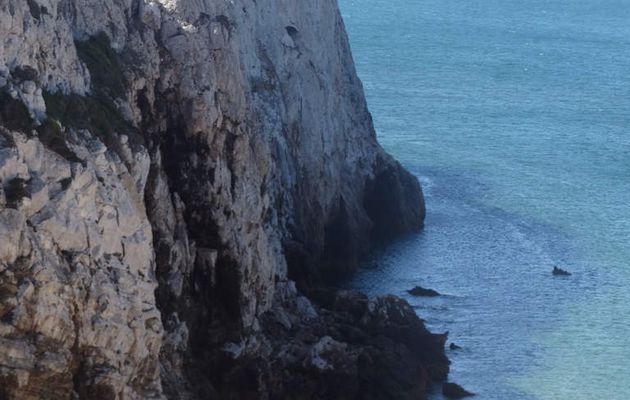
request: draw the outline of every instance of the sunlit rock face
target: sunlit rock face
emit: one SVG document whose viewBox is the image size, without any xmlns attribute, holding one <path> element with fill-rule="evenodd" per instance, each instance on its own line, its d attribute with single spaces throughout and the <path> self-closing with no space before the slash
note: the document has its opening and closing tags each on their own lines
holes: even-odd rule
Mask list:
<svg viewBox="0 0 630 400">
<path fill-rule="evenodd" d="M 275 348 L 266 323 L 270 312 L 286 325 L 320 318 L 318 309 L 293 286 L 304 291 L 352 272 L 372 242 L 421 227 L 425 212 L 419 183 L 378 147 L 336 2 L 173 0 L 4 0 L 0 8 L 0 397 L 15 398 L 206 398 L 229 393 L 230 372 L 244 360 L 271 358 Z M 334 339 L 321 336 L 314 352 L 344 348 Z M 254 393 L 268 392 L 264 372 L 254 373 Z"/>
</svg>

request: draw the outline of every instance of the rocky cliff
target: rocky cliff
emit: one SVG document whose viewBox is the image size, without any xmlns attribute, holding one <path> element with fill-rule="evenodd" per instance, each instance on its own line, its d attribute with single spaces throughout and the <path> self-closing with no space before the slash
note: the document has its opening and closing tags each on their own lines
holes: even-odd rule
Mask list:
<svg viewBox="0 0 630 400">
<path fill-rule="evenodd" d="M 409 398 L 422 395 L 428 377 L 443 378 L 448 370 L 441 336 L 430 334 L 406 303 L 390 297 L 370 300 L 358 294 L 318 289 L 353 271 L 371 244 L 420 227 L 425 214 L 419 183 L 378 146 L 336 1 L 242 0 L 0 0 L 0 398 L 20 399 L 281 398 Z"/>
</svg>

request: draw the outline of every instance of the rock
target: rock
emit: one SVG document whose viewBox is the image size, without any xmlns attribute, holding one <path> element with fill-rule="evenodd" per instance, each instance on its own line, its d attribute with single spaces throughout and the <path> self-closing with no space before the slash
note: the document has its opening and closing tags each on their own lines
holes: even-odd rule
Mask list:
<svg viewBox="0 0 630 400">
<path fill-rule="evenodd" d="M 141 19 L 143 23 L 154 29 L 159 29 L 161 22 L 161 11 L 158 2 L 154 2 L 152 1 L 148 2 L 144 1 L 146 2 L 141 3 L 140 7 Z"/>
<path fill-rule="evenodd" d="M 306 360 L 308 365 L 312 366 L 319 370 L 330 370 L 335 369 L 335 359 L 340 359 L 344 357 L 344 354 L 347 348 L 347 344 L 339 342 L 328 336 L 324 336 L 313 346 L 310 352 L 309 358 Z"/>
<path fill-rule="evenodd" d="M 453 399 L 459 399 L 467 397 L 475 396 L 475 394 L 469 392 L 457 384 L 455 383 L 445 382 L 443 384 L 442 393 L 447 397 Z"/>
<path fill-rule="evenodd" d="M 448 361 L 444 354 L 444 344 L 442 336 L 429 333 L 407 302 L 392 295 L 369 300 L 362 294 L 350 291 L 328 291 L 326 297 L 321 290 L 317 296 L 320 304 L 328 304 L 324 309 L 317 305 L 317 318 L 306 318 L 292 311 L 288 317 L 294 321 L 290 329 L 277 322 L 274 309 L 264 316 L 262 326 L 266 333 L 267 343 L 271 348 L 271 360 L 260 374 L 270 376 L 272 397 L 285 398 L 300 396 L 311 398 L 369 398 L 373 399 L 412 398 L 424 396 L 426 386 L 433 380 L 445 379 L 448 369 Z M 231 394 L 237 397 L 243 393 Z"/>
<path fill-rule="evenodd" d="M 459 346 L 452 342 L 451 342 L 449 346 L 450 350 L 458 350 L 463 348 Z"/>
<path fill-rule="evenodd" d="M 121 182 L 128 173 L 123 165 L 113 163 L 99 166 L 92 160 L 86 160 L 84 165 L 72 167 L 70 162 L 42 145 L 37 139 L 13 131 L 1 150 L 13 155 L 0 164 L 0 176 L 12 176 L 18 171 L 28 171 L 28 175 L 6 180 L 7 207 L 0 208 L 0 235 L 8 240 L 0 240 L 0 290 L 3 294 L 0 304 L 0 339 L 9 337 L 20 355 L 3 362 L 0 372 L 4 395 L 8 398 L 36 397 L 61 398 L 73 389 L 79 389 L 79 395 L 90 397 L 105 388 L 94 382 L 107 382 L 107 390 L 129 393 L 129 396 L 152 398 L 160 386 L 158 362 L 163 330 L 153 293 L 157 283 L 151 276 L 153 245 L 149 222 L 133 200 L 134 192 Z M 130 384 L 131 375 L 139 381 Z M 77 362 L 83 366 L 80 371 L 76 369 Z M 87 146 L 79 140 L 77 147 Z M 9 382 L 23 382 L 15 386 Z"/>
<path fill-rule="evenodd" d="M 367 380 L 380 398 L 422 395 L 428 377 L 445 377 L 448 370 L 441 337 L 429 333 L 408 305 L 395 297 L 370 300 L 359 294 L 334 294 L 329 308 L 316 306 L 306 293 L 353 271 L 372 245 L 423 226 L 424 204 L 419 181 L 379 147 L 339 11 L 334 1 L 275 4 L 240 0 L 225 2 L 82 0 L 6 0 L 0 8 L 0 84 L 0 238 L 0 314 L 0 397 L 17 398 L 113 398 L 145 399 L 190 398 L 271 397 L 291 388 L 307 387 L 313 398 L 337 398 L 362 390 L 360 382 Z"/>
<path fill-rule="evenodd" d="M 440 296 L 440 293 L 432 289 L 429 289 L 418 286 L 417 286 L 412 289 L 408 290 L 408 293 L 414 296 L 435 297 Z"/>
<path fill-rule="evenodd" d="M 35 82 L 31 81 L 24 81 L 22 84 L 22 89 L 23 93 L 30 95 L 32 95 L 35 91 L 37 88 Z"/>
<path fill-rule="evenodd" d="M 567 271 L 556 266 L 554 266 L 552 273 L 555 276 L 569 276 L 572 274 Z"/>
</svg>

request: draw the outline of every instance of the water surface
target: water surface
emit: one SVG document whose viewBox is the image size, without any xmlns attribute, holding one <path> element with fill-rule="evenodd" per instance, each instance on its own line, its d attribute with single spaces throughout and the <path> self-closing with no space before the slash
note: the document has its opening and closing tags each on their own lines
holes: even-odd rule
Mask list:
<svg viewBox="0 0 630 400">
<path fill-rule="evenodd" d="M 423 182 L 428 210 L 425 230 L 376 252 L 351 285 L 372 294 L 391 292 L 405 296 L 434 331 L 450 331 L 450 338 L 464 349 L 448 353 L 453 362 L 451 378 L 486 399 L 630 399 L 630 1 L 594 0 L 521 1 L 513 0 L 340 0 L 359 75 L 362 79 L 380 142 Z M 416 285 L 431 287 L 446 295 L 435 299 L 409 298 L 404 291 Z M 570 278 L 555 278 L 549 273 L 555 263 L 574 272 Z"/>
</svg>

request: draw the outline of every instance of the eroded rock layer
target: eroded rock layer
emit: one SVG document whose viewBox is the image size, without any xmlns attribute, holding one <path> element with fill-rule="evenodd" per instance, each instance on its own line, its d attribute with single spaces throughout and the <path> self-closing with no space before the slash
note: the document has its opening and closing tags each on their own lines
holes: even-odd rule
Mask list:
<svg viewBox="0 0 630 400">
<path fill-rule="evenodd" d="M 407 305 L 391 298 L 370 301 L 358 295 L 312 292 L 353 270 L 371 244 L 420 227 L 425 214 L 420 184 L 378 146 L 335 1 L 175 0 L 3 0 L 0 7 L 0 398 L 25 399 L 259 398 L 370 398 L 402 398 L 422 395 L 428 377 L 442 378 L 448 369 L 440 337 L 429 334 Z M 371 365 L 382 365 L 393 373 L 407 367 L 401 379 L 371 377 Z M 328 378 L 349 382 L 341 393 Z M 317 305 L 299 293 L 319 298 Z"/>
</svg>

